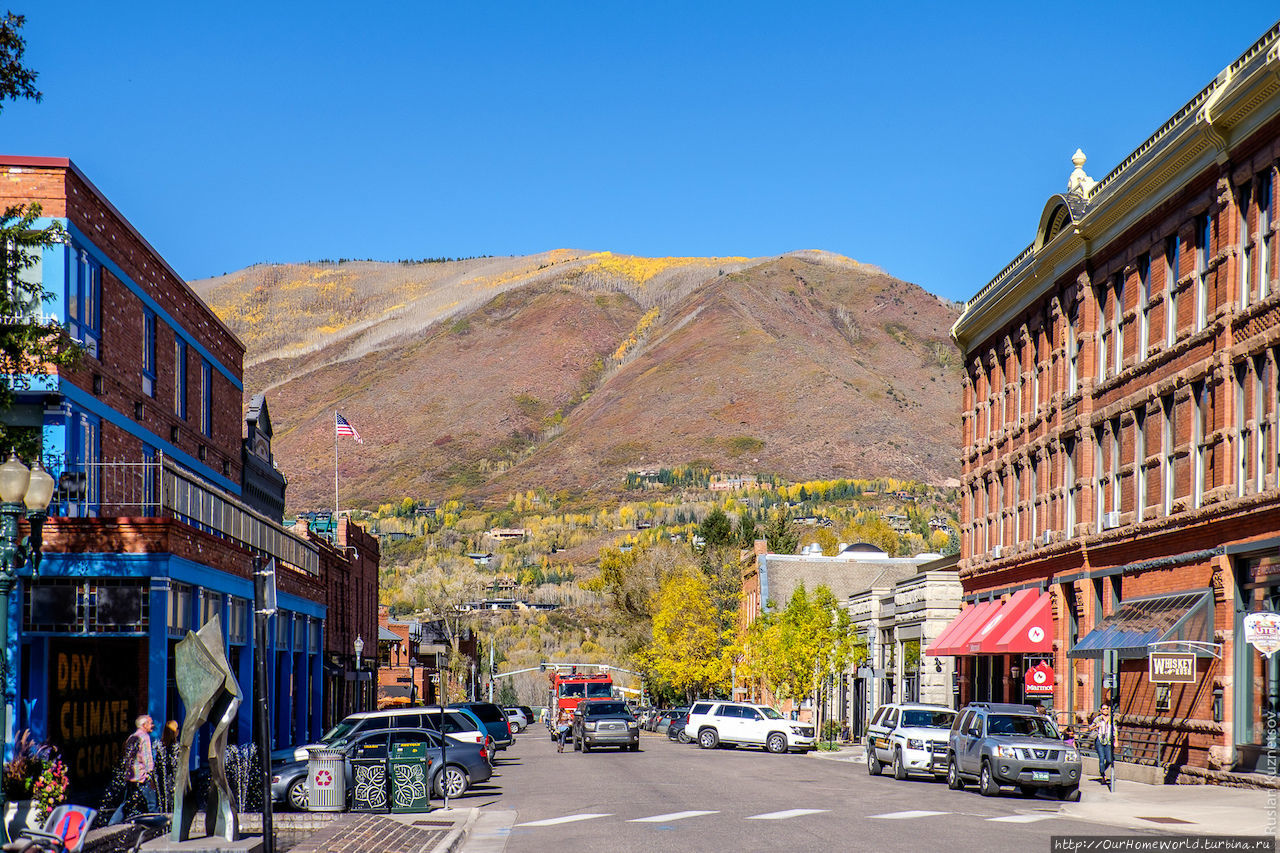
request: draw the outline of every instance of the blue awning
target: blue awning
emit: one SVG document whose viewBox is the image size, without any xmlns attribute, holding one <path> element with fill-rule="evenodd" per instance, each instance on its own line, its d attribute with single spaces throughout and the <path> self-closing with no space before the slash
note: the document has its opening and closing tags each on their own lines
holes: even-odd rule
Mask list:
<svg viewBox="0 0 1280 853">
<path fill-rule="evenodd" d="M 1208 644 L 1213 640 L 1213 606 L 1211 590 L 1197 590 L 1178 594 L 1149 596 L 1122 601 L 1117 610 L 1104 618 L 1100 624 L 1078 641 L 1068 656 L 1074 658 L 1101 658 L 1104 651 L 1117 650 L 1121 659 L 1146 658 L 1152 643 L 1184 641 Z"/>
</svg>

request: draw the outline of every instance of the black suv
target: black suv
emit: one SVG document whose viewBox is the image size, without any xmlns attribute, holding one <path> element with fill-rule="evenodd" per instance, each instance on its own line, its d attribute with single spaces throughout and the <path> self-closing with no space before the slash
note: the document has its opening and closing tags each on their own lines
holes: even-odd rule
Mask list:
<svg viewBox="0 0 1280 853">
<path fill-rule="evenodd" d="M 574 714 L 572 732 L 574 749 L 587 753 L 594 747 L 609 745 L 617 746 L 624 750 L 639 751 L 639 724 L 624 701 L 610 699 L 585 700 L 579 704 Z"/>
<path fill-rule="evenodd" d="M 967 779 L 977 779 L 982 796 L 996 796 L 1002 785 L 1017 786 L 1024 796 L 1034 796 L 1039 789 L 1050 789 L 1064 800 L 1078 801 L 1080 797 L 1081 763 L 1078 750 L 1063 741 L 1053 721 L 1039 713 L 1035 706 L 978 702 L 967 706 L 957 715 L 950 731 L 947 756 L 947 783 L 951 789 L 962 789 Z"/>
</svg>

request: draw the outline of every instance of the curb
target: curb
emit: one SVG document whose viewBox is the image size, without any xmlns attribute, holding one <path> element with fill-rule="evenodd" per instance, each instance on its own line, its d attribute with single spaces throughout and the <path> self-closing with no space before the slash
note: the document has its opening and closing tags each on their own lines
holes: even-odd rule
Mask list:
<svg viewBox="0 0 1280 853">
<path fill-rule="evenodd" d="M 470 833 L 480 814 L 480 808 L 473 807 L 468 810 L 467 817 L 460 828 L 455 824 L 454 828 L 447 833 L 444 838 L 431 849 L 429 853 L 457 853 Z"/>
</svg>

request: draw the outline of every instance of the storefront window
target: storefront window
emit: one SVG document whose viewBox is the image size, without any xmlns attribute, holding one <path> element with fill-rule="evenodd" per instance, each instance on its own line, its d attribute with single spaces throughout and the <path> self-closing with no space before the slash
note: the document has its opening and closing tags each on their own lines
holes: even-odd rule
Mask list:
<svg viewBox="0 0 1280 853">
<path fill-rule="evenodd" d="M 919 701 L 920 643 L 919 639 L 904 640 L 902 647 L 903 651 L 902 655 L 903 701 L 910 702 Z"/>
<path fill-rule="evenodd" d="M 1243 559 L 1238 566 L 1239 599 L 1237 603 L 1235 659 L 1235 721 L 1237 760 L 1240 769 L 1280 776 L 1280 653 L 1265 656 L 1256 648 L 1244 641 L 1243 622 L 1247 614 L 1261 612 L 1280 612 L 1280 558 L 1269 556 Z"/>
</svg>

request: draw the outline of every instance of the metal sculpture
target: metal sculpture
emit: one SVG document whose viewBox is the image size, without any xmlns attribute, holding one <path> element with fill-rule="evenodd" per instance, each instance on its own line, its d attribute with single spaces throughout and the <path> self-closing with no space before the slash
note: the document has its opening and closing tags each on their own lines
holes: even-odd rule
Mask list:
<svg viewBox="0 0 1280 853">
<path fill-rule="evenodd" d="M 219 617 L 215 616 L 197 632 L 191 632 L 175 646 L 175 667 L 178 690 L 187 712 L 179 738 L 178 775 L 175 789 L 171 841 L 189 840 L 197 811 L 197 798 L 191 790 L 190 769 L 190 754 L 197 732 L 207 722 L 216 721 L 207 749 L 211 775 L 206 807 L 205 826 L 206 836 L 218 836 L 233 842 L 239 838 L 238 805 L 227 779 L 225 761 L 227 733 L 242 700 L 242 694 L 225 655 L 223 637 Z"/>
</svg>

